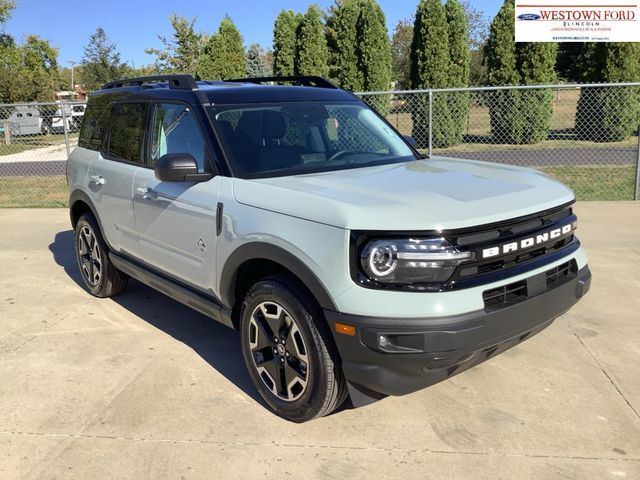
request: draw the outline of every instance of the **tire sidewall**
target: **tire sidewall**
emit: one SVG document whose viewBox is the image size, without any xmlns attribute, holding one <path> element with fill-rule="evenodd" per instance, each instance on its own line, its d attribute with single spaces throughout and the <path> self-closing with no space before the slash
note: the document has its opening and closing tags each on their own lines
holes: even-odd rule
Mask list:
<svg viewBox="0 0 640 480">
<path fill-rule="evenodd" d="M 103 239 L 96 221 L 90 214 L 85 214 L 81 216 L 76 225 L 74 239 L 75 254 L 79 271 L 85 287 L 88 290 L 95 296 L 102 296 L 108 281 L 107 274 L 109 266 L 108 249 Z M 82 270 L 82 264 L 79 252 L 80 232 L 85 226 L 91 229 L 96 239 L 102 262 L 102 267 L 101 278 L 97 285 L 91 285 L 87 280 Z"/>
<path fill-rule="evenodd" d="M 314 417 L 321 408 L 318 399 L 324 399 L 327 387 L 327 377 L 331 372 L 324 371 L 325 366 L 318 346 L 323 341 L 313 323 L 315 319 L 312 312 L 293 294 L 287 290 L 285 286 L 275 282 L 267 281 L 256 284 L 249 292 L 244 300 L 241 313 L 240 332 L 242 353 L 250 375 L 264 401 L 279 415 L 288 420 L 296 422 L 301 422 Z M 307 387 L 303 395 L 298 399 L 290 402 L 282 400 L 272 393 L 264 384 L 257 371 L 249 345 L 249 321 L 254 310 L 261 302 L 274 302 L 282 306 L 294 319 L 302 335 L 307 351 L 308 361 L 308 372 Z M 325 321 L 318 318 L 317 321 Z"/>
</svg>

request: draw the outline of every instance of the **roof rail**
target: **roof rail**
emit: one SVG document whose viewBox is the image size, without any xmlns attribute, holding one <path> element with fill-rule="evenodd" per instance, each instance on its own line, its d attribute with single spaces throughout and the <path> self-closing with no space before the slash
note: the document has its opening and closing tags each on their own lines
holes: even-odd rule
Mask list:
<svg viewBox="0 0 640 480">
<path fill-rule="evenodd" d="M 337 89 L 340 88 L 332 82 L 320 76 L 283 76 L 279 77 L 273 76 L 275 77 L 264 77 L 242 78 L 225 80 L 225 82 L 238 82 L 253 83 L 257 84 L 273 82 L 281 82 L 296 83 L 303 86 Z"/>
<path fill-rule="evenodd" d="M 169 88 L 171 89 L 184 90 L 197 90 L 198 87 L 192 75 L 188 74 L 171 74 L 167 75 L 159 75 L 131 78 L 109 82 L 103 85 L 101 89 L 109 89 L 118 88 L 130 85 L 136 85 L 141 86 L 145 83 L 152 82 L 168 82 Z"/>
</svg>

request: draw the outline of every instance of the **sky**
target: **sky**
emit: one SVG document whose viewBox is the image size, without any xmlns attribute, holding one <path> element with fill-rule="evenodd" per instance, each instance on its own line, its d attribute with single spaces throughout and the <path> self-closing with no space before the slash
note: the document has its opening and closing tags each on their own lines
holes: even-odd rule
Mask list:
<svg viewBox="0 0 640 480">
<path fill-rule="evenodd" d="M 258 0 L 235 1 L 207 0 L 132 0 L 82 1 L 72 0 L 60 2 L 48 0 L 16 0 L 17 6 L 3 30 L 19 41 L 30 34 L 37 34 L 59 49 L 59 66 L 69 67 L 71 62 L 80 62 L 84 46 L 97 27 L 102 26 L 112 42 L 116 44 L 122 60 L 136 67 L 153 63 L 154 57 L 144 53 L 145 48 L 162 46 L 157 35 L 170 36 L 172 31 L 168 19 L 171 14 L 187 17 L 197 17 L 196 30 L 210 33 L 214 32 L 225 15 L 229 15 L 238 27 L 247 46 L 256 42 L 265 47 L 271 47 L 273 23 L 280 10 L 289 9 L 304 12 L 311 3 L 317 3 L 324 9 L 333 4 L 334 0 Z M 390 33 L 397 21 L 412 16 L 418 0 L 378 0 L 385 14 Z M 470 0 L 475 7 L 486 12 L 489 17 L 494 16 L 502 2 L 495 0 Z"/>
</svg>

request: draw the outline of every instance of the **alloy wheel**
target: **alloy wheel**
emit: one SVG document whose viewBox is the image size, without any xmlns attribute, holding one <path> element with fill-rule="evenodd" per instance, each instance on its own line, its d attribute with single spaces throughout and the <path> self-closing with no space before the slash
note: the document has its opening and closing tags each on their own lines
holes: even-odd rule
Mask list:
<svg viewBox="0 0 640 480">
<path fill-rule="evenodd" d="M 89 226 L 83 226 L 80 231 L 77 246 L 82 273 L 85 279 L 90 285 L 94 286 L 98 285 L 102 277 L 102 261 L 101 252 L 95 234 Z"/>
<path fill-rule="evenodd" d="M 291 402 L 300 398 L 306 390 L 309 379 L 308 350 L 301 332 L 295 319 L 280 305 L 271 301 L 261 303 L 253 310 L 249 323 L 248 339 L 252 358 L 258 374 L 265 386 L 281 400 Z"/>
</svg>

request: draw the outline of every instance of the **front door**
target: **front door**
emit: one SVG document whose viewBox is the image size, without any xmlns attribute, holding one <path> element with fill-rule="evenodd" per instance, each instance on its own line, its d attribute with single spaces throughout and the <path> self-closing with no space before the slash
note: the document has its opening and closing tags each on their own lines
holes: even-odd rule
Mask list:
<svg viewBox="0 0 640 480">
<path fill-rule="evenodd" d="M 147 166 L 138 168 L 134 180 L 134 209 L 139 242 L 139 258 L 151 266 L 187 284 L 212 293 L 215 275 L 216 209 L 220 187 L 221 177 L 215 177 L 210 181 L 198 183 L 190 182 L 161 182 L 156 179 L 153 168 L 157 160 L 163 155 L 171 153 L 189 153 L 195 158 L 202 173 L 210 171 L 209 155 L 200 126 L 195 115 L 185 103 L 164 103 L 152 106 L 147 153 Z"/>
</svg>

